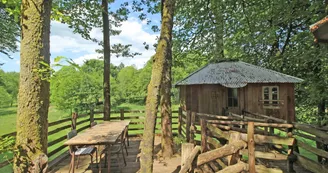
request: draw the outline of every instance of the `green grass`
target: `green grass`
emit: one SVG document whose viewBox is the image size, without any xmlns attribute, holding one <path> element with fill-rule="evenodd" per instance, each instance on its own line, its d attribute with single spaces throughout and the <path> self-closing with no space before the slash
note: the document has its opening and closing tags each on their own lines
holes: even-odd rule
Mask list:
<svg viewBox="0 0 328 173">
<path fill-rule="evenodd" d="M 7 107 L 5 108 L 0 108 L 0 136 L 6 134 L 16 131 L 16 121 L 17 107 Z M 54 107 L 49 107 L 48 122 L 53 122 L 65 118 L 70 117 L 70 113 L 58 110 Z M 125 113 L 124 115 L 125 117 L 134 116 L 139 116 L 139 119 L 134 119 L 130 122 L 140 122 L 140 124 L 134 124 L 129 126 L 132 128 L 143 128 L 144 116 L 146 115 L 143 113 Z M 117 110 L 121 109 L 130 110 L 145 110 L 145 106 L 125 103 L 114 108 L 111 110 Z M 48 142 L 55 140 L 62 136 L 66 135 L 71 129 L 67 129 L 48 136 Z M 48 153 L 59 147 L 62 146 L 65 141 L 62 141 L 48 148 Z M 7 153 L 5 154 L 0 154 L 0 162 L 4 161 L 8 158 L 12 158 L 12 153 Z M 62 126 L 69 125 L 70 121 L 53 126 L 49 127 L 48 132 Z M 12 165 L 5 166 L 7 167 L 0 168 L 0 172 L 12 172 Z M 65 148 L 48 159 L 52 160 L 67 150 L 67 148 Z M 144 130 L 136 130 L 128 133 L 132 135 L 135 134 L 142 134 Z M 89 125 L 89 121 L 84 123 L 79 125 L 78 124 L 77 129 Z M 113 113 L 110 117 L 120 117 L 120 113 Z M 94 118 L 100 118 L 104 115 L 100 114 L 96 114 Z M 78 119 L 78 122 L 89 118 L 88 116 Z M 172 110 L 178 110 L 178 105 L 172 106 Z M 178 122 L 177 118 L 173 118 L 173 122 Z M 175 128 L 179 125 L 175 124 L 171 127 Z M 160 129 L 160 124 L 157 124 L 156 127 Z M 173 116 L 177 117 L 177 113 L 174 113 Z M 160 133 L 160 130 L 156 130 L 156 133 Z M 158 113 L 158 117 L 160 116 Z M 101 122 L 102 120 L 98 121 Z M 156 121 L 159 122 L 159 120 Z"/>
</svg>

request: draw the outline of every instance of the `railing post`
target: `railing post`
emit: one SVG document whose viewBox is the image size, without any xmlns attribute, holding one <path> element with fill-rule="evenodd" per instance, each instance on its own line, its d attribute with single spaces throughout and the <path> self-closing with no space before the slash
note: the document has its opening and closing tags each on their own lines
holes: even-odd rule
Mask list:
<svg viewBox="0 0 328 173">
<path fill-rule="evenodd" d="M 249 169 L 249 173 L 254 173 L 256 172 L 255 167 L 255 150 L 254 133 L 254 122 L 248 122 L 247 132 L 248 148 L 248 159 Z"/>
<path fill-rule="evenodd" d="M 193 112 L 191 114 L 191 126 L 190 130 L 191 128 L 190 133 L 190 143 L 195 143 L 194 139 L 196 130 L 195 121 L 196 114 L 197 113 Z"/>
<path fill-rule="evenodd" d="M 120 120 L 124 120 L 124 109 L 120 109 Z"/>
<path fill-rule="evenodd" d="M 92 107 L 90 110 L 90 126 L 93 121 L 94 123 L 94 109 Z"/>
<path fill-rule="evenodd" d="M 71 130 L 75 130 L 76 128 L 76 123 L 78 114 L 75 112 L 73 112 L 72 115 L 71 128 Z"/>
<path fill-rule="evenodd" d="M 186 139 L 189 144 L 190 141 L 190 133 L 191 119 L 191 111 L 187 110 L 186 121 L 186 138 L 188 139 Z"/>
<path fill-rule="evenodd" d="M 183 108 L 179 107 L 178 112 L 178 135 L 181 136 L 182 135 L 181 131 L 182 123 L 182 109 Z"/>
<path fill-rule="evenodd" d="M 207 121 L 205 119 L 201 118 L 200 117 L 201 133 L 201 151 L 202 153 L 207 151 Z"/>
<path fill-rule="evenodd" d="M 287 164 L 287 172 L 290 173 L 294 173 L 295 171 L 293 167 L 293 163 L 295 160 L 294 155 L 293 151 L 294 153 L 294 148 L 296 144 L 296 140 L 294 137 L 294 141 L 292 146 L 288 146 L 288 150 L 287 155 L 288 153 Z M 290 128 L 287 128 L 287 137 L 291 138 L 293 137 L 292 130 L 294 129 Z M 290 123 L 289 117 L 287 120 L 287 123 Z"/>
</svg>

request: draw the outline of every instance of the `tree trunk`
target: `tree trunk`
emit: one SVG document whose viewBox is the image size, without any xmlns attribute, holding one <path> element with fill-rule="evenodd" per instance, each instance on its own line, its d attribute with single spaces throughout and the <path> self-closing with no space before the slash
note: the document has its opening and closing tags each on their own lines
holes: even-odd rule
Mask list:
<svg viewBox="0 0 328 173">
<path fill-rule="evenodd" d="M 19 97 L 18 102 L 16 147 L 18 151 L 15 153 L 14 164 L 14 172 L 47 172 L 48 159 L 47 155 L 48 121 L 49 93 L 49 84 L 48 80 L 50 76 L 50 71 L 49 67 L 50 59 L 50 24 L 51 0 L 23 0 L 21 6 L 21 25 L 20 68 L 20 74 Z"/>
<path fill-rule="evenodd" d="M 163 76 L 161 87 L 161 132 L 162 130 L 161 137 L 161 146 L 162 156 L 165 158 L 171 158 L 173 154 L 173 146 L 172 125 L 172 119 L 171 98 L 171 85 L 172 77 L 171 73 L 172 61 L 172 53 L 171 49 L 167 49 L 167 56 L 165 62 Z M 170 40 L 170 44 L 169 47 L 172 47 L 172 43 Z M 162 14 L 163 16 L 163 12 L 162 10 Z"/>
<path fill-rule="evenodd" d="M 144 131 L 142 144 L 141 151 L 141 167 L 140 171 L 143 173 L 151 173 L 153 170 L 153 160 L 154 140 L 154 136 L 156 120 L 157 113 L 160 100 L 160 93 L 161 85 L 163 78 L 163 74 L 165 67 L 166 63 L 165 62 L 171 54 L 171 46 L 173 22 L 174 8 L 175 4 L 175 0 L 163 0 L 162 2 L 163 10 L 161 30 L 160 37 L 156 51 L 153 61 L 152 70 L 152 74 L 150 82 L 148 86 L 146 105 L 146 116 L 144 126 Z"/>
<path fill-rule="evenodd" d="M 109 26 L 108 7 L 108 0 L 102 0 L 102 4 L 103 12 L 102 10 L 103 26 L 103 38 L 104 58 L 104 76 L 103 74 L 104 80 L 103 78 L 104 84 L 103 83 L 104 91 L 103 89 L 104 94 L 104 119 L 105 121 L 109 121 L 110 119 L 110 111 L 111 107 L 110 102 L 110 47 L 109 30 Z"/>
<path fill-rule="evenodd" d="M 211 0 L 211 11 L 214 15 L 214 19 L 212 19 L 213 22 L 215 27 L 214 31 L 215 39 L 215 50 L 214 50 L 212 62 L 216 62 L 220 60 L 224 59 L 224 38 L 223 40 L 224 34 L 224 19 L 223 14 L 224 6 L 223 1 L 213 0 Z"/>
</svg>

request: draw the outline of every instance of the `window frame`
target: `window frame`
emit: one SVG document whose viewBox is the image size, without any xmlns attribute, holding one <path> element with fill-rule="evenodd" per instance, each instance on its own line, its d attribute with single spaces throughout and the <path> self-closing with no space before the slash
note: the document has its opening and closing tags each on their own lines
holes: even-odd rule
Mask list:
<svg viewBox="0 0 328 173">
<path fill-rule="evenodd" d="M 239 106 L 239 104 L 238 91 L 239 93 L 238 88 L 228 88 L 227 97 L 227 104 L 228 108 L 238 108 Z M 231 89 L 232 96 L 230 98 L 229 94 L 229 90 Z M 229 105 L 229 100 L 232 99 L 232 105 Z M 236 97 L 234 97 L 234 90 L 236 90 Z M 237 100 L 236 105 L 234 103 L 234 99 L 235 99 Z"/>
<path fill-rule="evenodd" d="M 279 109 L 280 107 L 280 101 L 279 86 L 262 86 L 262 99 L 263 107 L 266 108 Z M 277 99 L 273 99 L 273 97 L 274 93 L 272 91 L 275 87 L 277 91 Z M 269 99 L 265 99 L 265 93 L 266 95 L 265 90 L 267 87 L 269 91 L 268 93 Z M 266 103 L 267 102 L 269 103 Z"/>
</svg>

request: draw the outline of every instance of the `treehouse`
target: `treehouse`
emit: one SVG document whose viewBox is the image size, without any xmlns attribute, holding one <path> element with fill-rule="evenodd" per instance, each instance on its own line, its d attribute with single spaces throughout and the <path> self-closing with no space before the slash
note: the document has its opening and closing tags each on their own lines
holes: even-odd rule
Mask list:
<svg viewBox="0 0 328 173">
<path fill-rule="evenodd" d="M 303 81 L 302 79 L 250 64 L 239 61 L 227 61 L 207 65 L 204 67 L 192 73 L 185 78 L 177 82 L 175 86 L 179 88 L 180 92 L 180 104 L 183 110 L 190 110 L 195 112 L 220 115 L 230 112 L 241 115 L 245 111 L 253 113 L 257 113 L 267 115 L 286 120 L 295 121 L 295 102 L 294 85 Z"/>
<path fill-rule="evenodd" d="M 318 42 L 328 43 L 328 16 L 324 18 L 311 26 L 310 25 L 310 29 L 313 34 L 315 38 L 315 41 Z"/>
</svg>

